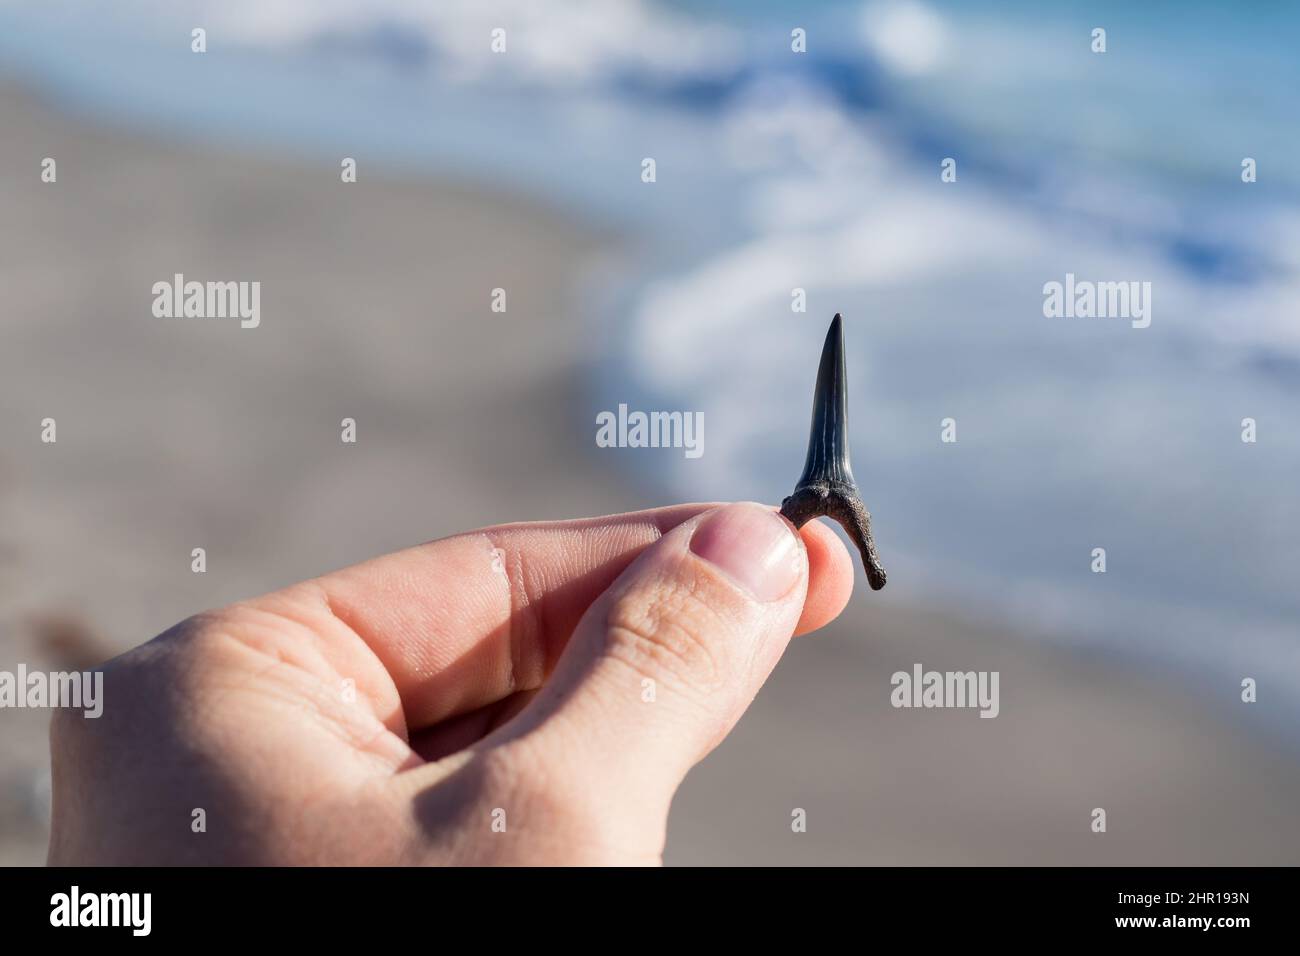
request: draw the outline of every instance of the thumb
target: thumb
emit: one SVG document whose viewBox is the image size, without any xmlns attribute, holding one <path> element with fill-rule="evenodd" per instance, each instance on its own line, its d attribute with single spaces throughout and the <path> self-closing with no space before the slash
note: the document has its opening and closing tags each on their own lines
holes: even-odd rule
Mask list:
<svg viewBox="0 0 1300 956">
<path fill-rule="evenodd" d="M 550 783 L 563 780 L 590 798 L 664 813 L 684 775 L 731 730 L 775 665 L 800 619 L 808 584 L 808 560 L 802 538 L 785 519 L 763 504 L 741 503 L 715 509 L 679 525 L 646 550 L 586 611 L 558 663 L 555 673 L 522 713 L 485 744 L 526 741 Z"/>
</svg>

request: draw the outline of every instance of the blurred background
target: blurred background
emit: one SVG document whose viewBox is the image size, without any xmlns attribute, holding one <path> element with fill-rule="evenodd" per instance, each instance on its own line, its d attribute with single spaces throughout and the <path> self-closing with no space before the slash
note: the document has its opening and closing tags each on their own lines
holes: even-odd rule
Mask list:
<svg viewBox="0 0 1300 956">
<path fill-rule="evenodd" d="M 1300 863 L 1300 498 L 1300 368 L 1299 9 L 1288 3 L 807 2 L 620 0 L 255 0 L 0 4 L 0 668 L 89 666 L 147 639 L 188 614 L 478 524 L 605 513 L 687 500 L 782 499 L 802 468 L 813 374 L 830 315 L 845 314 L 855 465 L 891 582 L 881 594 L 859 587 L 837 624 L 795 644 L 734 735 L 689 778 L 673 808 L 668 863 Z M 43 862 L 48 818 L 47 714 L 0 710 L 0 863 Z M 931 670 L 1000 670 L 1001 715 L 890 708 L 890 675 L 918 663 Z M 261 325 L 154 318 L 151 286 L 179 272 L 195 280 L 261 281 Z M 704 412 L 704 454 L 596 447 L 594 415 L 618 408 Z M 1152 282 L 1151 321 L 1044 318 L 1043 283 L 1084 279 Z M 357 420 L 357 444 L 338 441 L 343 417 Z M 1107 809 L 1108 833 L 1090 832 L 1092 808 Z M 340 182 L 343 157 L 357 160 L 357 183 Z M 39 441 L 45 417 L 57 419 L 57 444 Z M 192 548 L 206 548 L 207 573 L 191 572 Z M 40 181 L 43 158 L 57 160 L 57 183 Z M 957 443 L 940 442 L 942 419 L 956 420 Z M 1107 573 L 1090 571 L 1095 547 L 1107 549 Z M 792 809 L 807 811 L 807 833 L 791 832 Z M 191 52 L 193 28 L 206 29 L 207 53 Z M 1241 182 L 1245 157 L 1257 161 L 1258 183 Z M 1240 440 L 1245 417 L 1257 420 L 1258 442 Z M 1258 681 L 1258 703 L 1240 699 L 1246 677 Z M 940 182 L 943 159 L 956 159 L 957 181 Z"/>
</svg>

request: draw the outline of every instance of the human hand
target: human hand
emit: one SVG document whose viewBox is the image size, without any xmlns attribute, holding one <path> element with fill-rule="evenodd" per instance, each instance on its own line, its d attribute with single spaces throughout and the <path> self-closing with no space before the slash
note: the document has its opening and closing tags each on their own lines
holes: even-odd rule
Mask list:
<svg viewBox="0 0 1300 956">
<path fill-rule="evenodd" d="M 792 635 L 819 628 L 840 613 L 852 589 L 852 563 L 833 531 L 814 521 L 798 531 L 764 505 L 681 506 L 579 521 L 506 525 L 445 538 L 190 619 L 106 665 L 101 718 L 56 710 L 52 727 L 53 805 L 51 864 L 657 864 L 662 853 L 669 804 L 684 775 L 727 735 L 772 670 Z"/>
</svg>

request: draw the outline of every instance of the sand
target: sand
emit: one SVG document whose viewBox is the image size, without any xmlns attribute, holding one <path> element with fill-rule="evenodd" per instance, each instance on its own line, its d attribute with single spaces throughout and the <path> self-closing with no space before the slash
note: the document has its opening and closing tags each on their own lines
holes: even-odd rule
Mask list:
<svg viewBox="0 0 1300 956">
<path fill-rule="evenodd" d="M 622 241 L 541 204 L 486 185 L 397 174 L 362 162 L 357 185 L 340 184 L 337 164 L 112 131 L 12 88 L 0 88 L 0 286 L 4 291 L 0 385 L 0 667 L 78 662 L 127 649 L 190 614 L 404 546 L 486 523 L 603 513 L 660 505 L 594 447 L 583 400 L 583 377 L 600 356 L 574 302 L 584 277 L 619 255 Z M 666 861 L 679 864 L 1300 863 L 1300 766 L 1232 718 L 1234 700 L 1208 700 L 1065 651 L 1046 635 L 1021 635 L 957 611 L 900 607 L 869 593 L 862 581 L 846 614 L 822 633 L 797 641 L 734 734 L 688 779 L 673 808 Z M 44 713 L 0 710 L 0 863 L 44 861 L 47 766 Z M 150 287 L 174 274 L 262 282 L 262 327 L 155 319 Z M 990 721 L 969 710 L 899 710 L 889 706 L 890 674 L 919 662 L 930 668 L 999 670 L 1002 713 Z M 42 157 L 57 158 L 58 184 L 39 182 Z M 339 442 L 341 418 L 358 421 L 357 445 Z M 56 418 L 58 443 L 40 443 L 40 421 Z M 488 308 L 495 287 L 509 289 L 507 314 Z M 191 573 L 192 548 L 206 548 L 207 573 Z M 1093 807 L 1107 810 L 1107 833 L 1090 832 Z M 793 809 L 806 810 L 807 832 L 791 832 Z"/>
</svg>

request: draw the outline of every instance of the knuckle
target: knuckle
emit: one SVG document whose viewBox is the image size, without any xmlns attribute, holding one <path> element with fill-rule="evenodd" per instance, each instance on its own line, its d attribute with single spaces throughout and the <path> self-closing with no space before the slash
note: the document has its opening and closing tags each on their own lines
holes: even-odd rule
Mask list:
<svg viewBox="0 0 1300 956">
<path fill-rule="evenodd" d="M 214 682 L 219 682 L 226 672 L 233 669 L 241 652 L 241 645 L 236 636 L 239 632 L 235 624 L 237 612 L 234 608 L 201 613 L 181 622 L 156 639 L 150 653 L 137 663 L 137 677 L 162 682 L 179 710 L 186 710 L 185 704 L 202 700 Z"/>
<path fill-rule="evenodd" d="M 611 605 L 606 622 L 606 653 L 641 673 L 661 676 L 679 685 L 701 691 L 711 691 L 725 683 L 728 667 L 727 641 L 716 639 L 725 626 L 716 613 L 688 587 L 670 586 L 656 589 L 647 601 L 645 593 L 620 596 Z"/>
<path fill-rule="evenodd" d="M 239 613 L 237 606 L 202 612 L 178 623 L 141 648 L 124 656 L 123 662 L 130 665 L 130 671 L 165 672 L 172 682 L 184 682 L 218 664 L 231 653 L 232 636 L 237 630 L 234 624 Z"/>
<path fill-rule="evenodd" d="M 201 727 L 203 715 L 231 682 L 237 682 L 248 672 L 251 656 L 248 645 L 240 637 L 242 612 L 238 606 L 218 610 L 206 611 L 179 622 L 150 641 L 107 663 L 104 668 L 104 719 L 78 722 L 89 726 L 57 728 L 57 733 L 114 735 L 129 732 L 142 725 L 152 725 L 161 734 L 161 724 L 180 734 Z"/>
<path fill-rule="evenodd" d="M 238 603 L 190 618 L 162 637 L 171 641 L 171 655 L 178 667 L 190 671 L 201 682 L 211 676 L 219 683 L 231 676 L 243 677 L 250 672 L 264 673 L 267 666 L 281 664 L 297 670 L 322 676 L 330 674 L 322 649 L 320 608 L 311 599 L 286 590 L 285 597 L 274 603 L 259 600 Z"/>
</svg>

